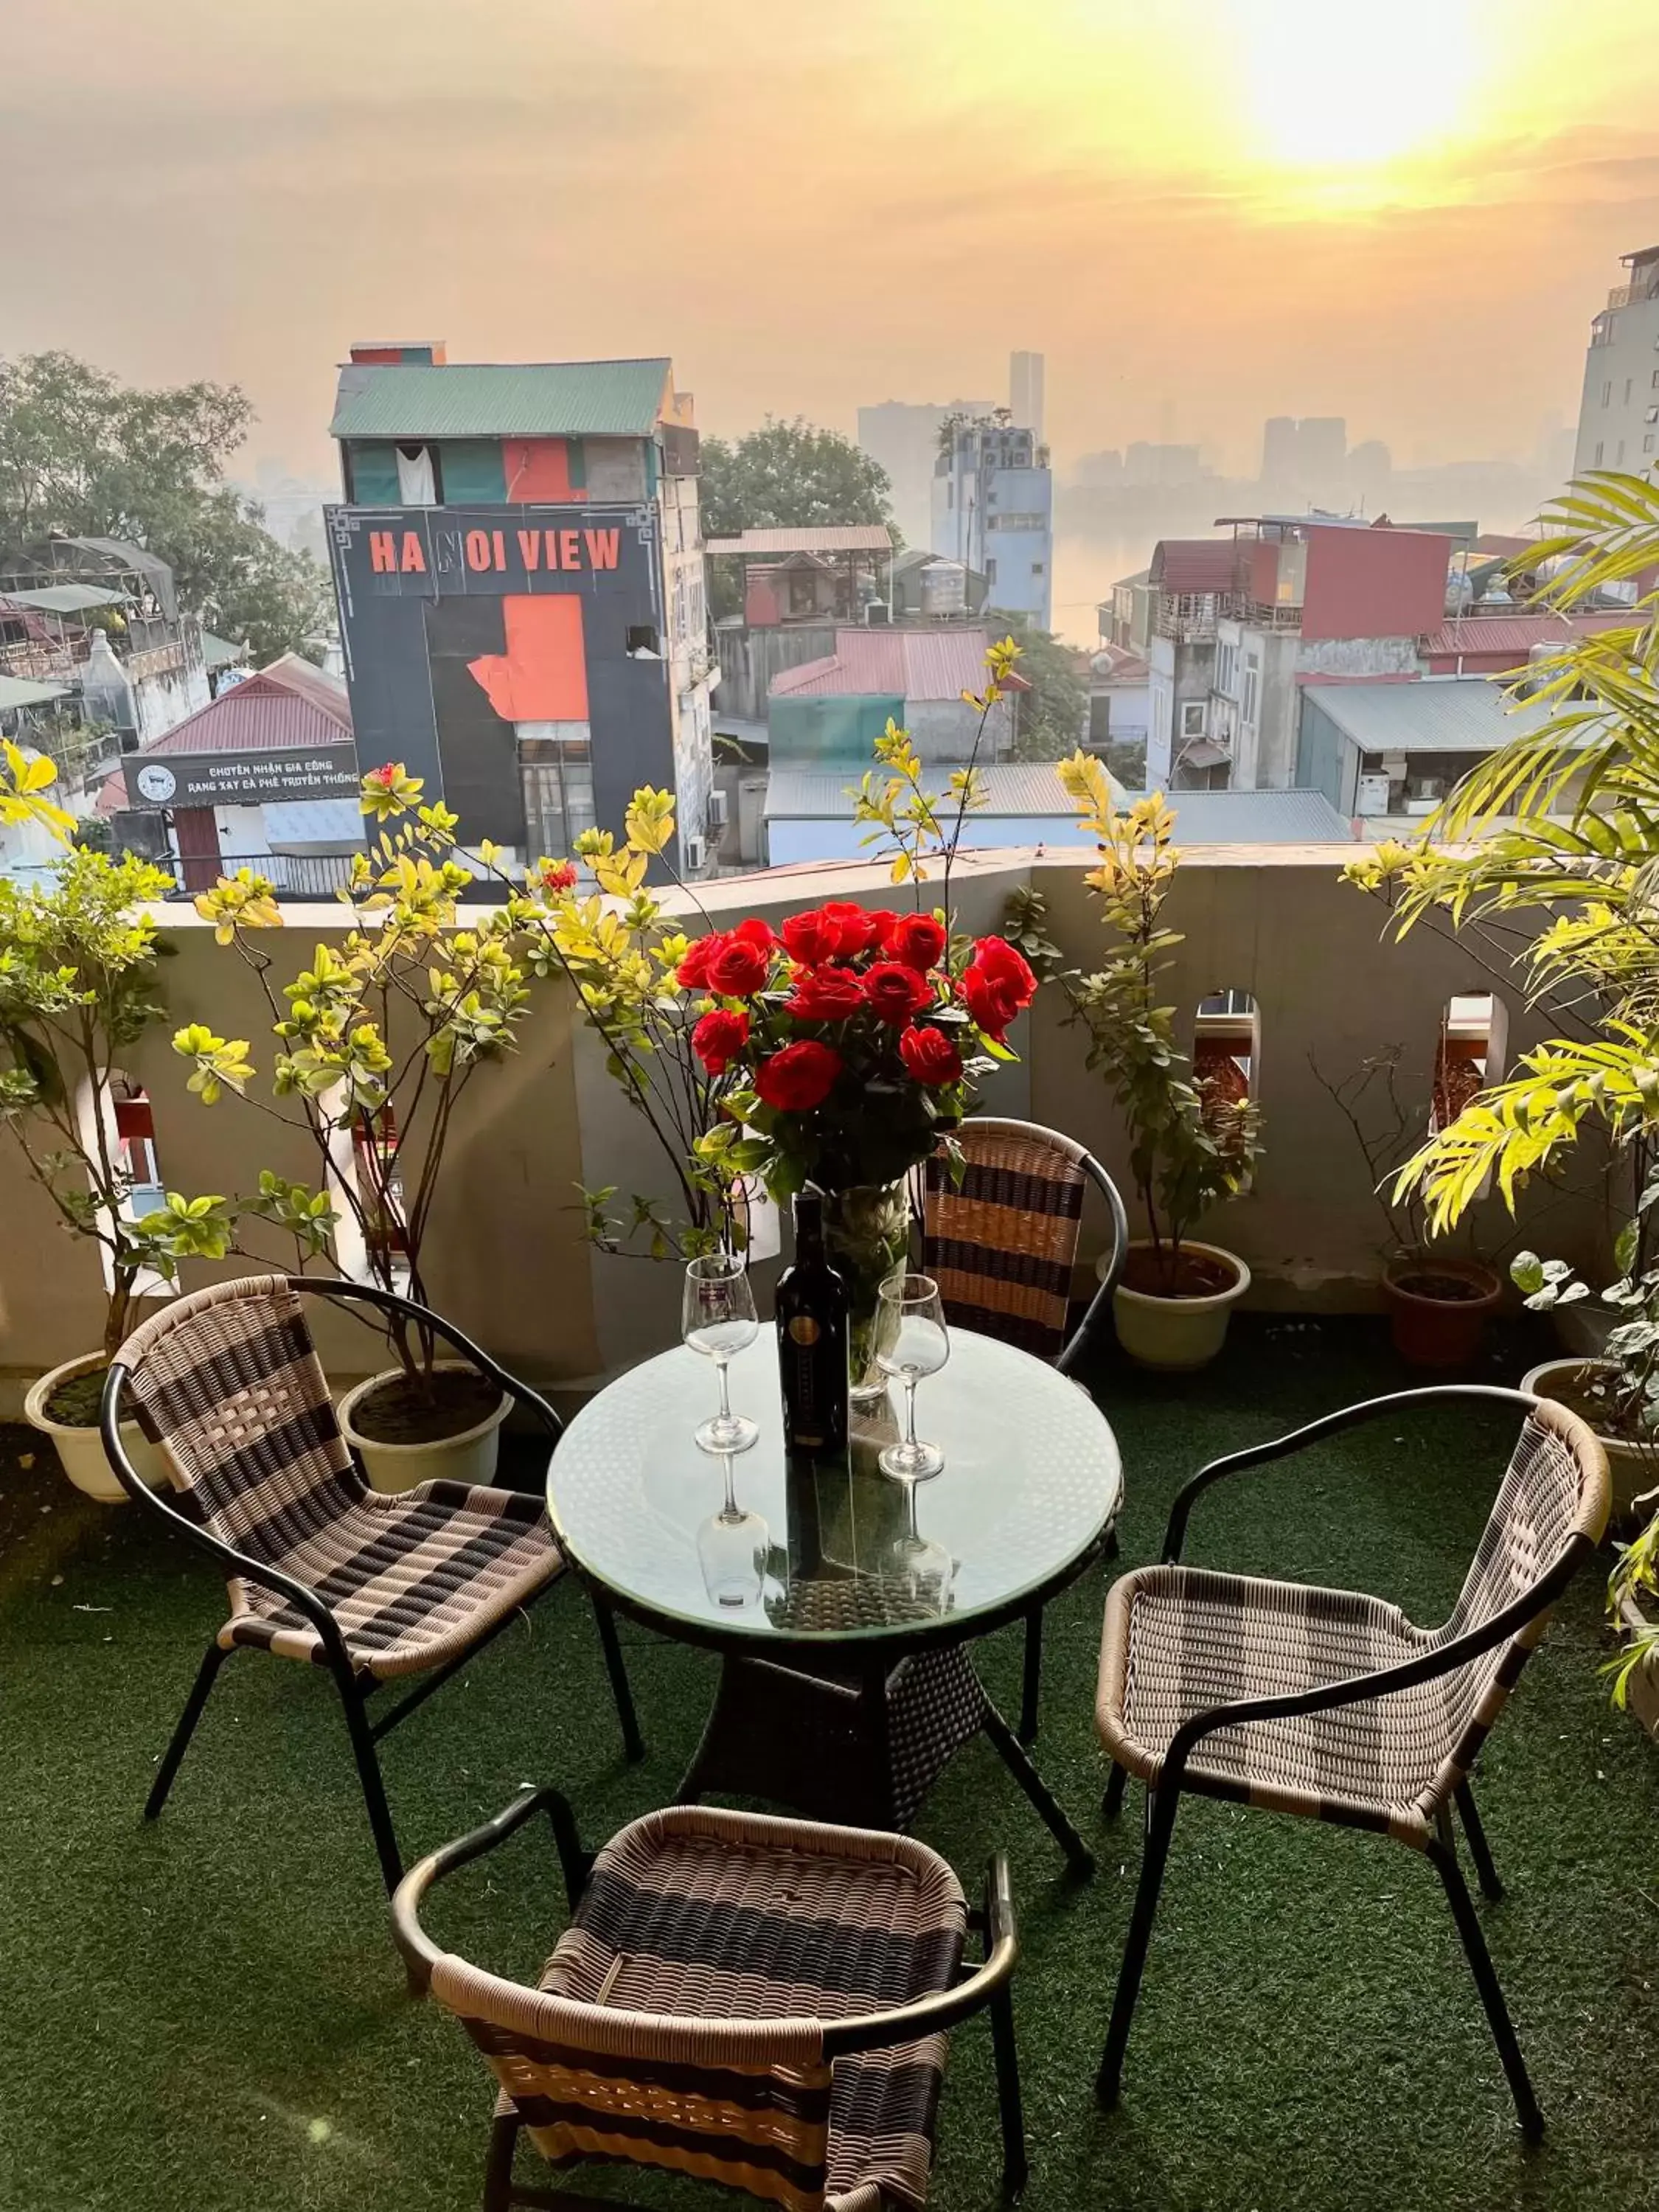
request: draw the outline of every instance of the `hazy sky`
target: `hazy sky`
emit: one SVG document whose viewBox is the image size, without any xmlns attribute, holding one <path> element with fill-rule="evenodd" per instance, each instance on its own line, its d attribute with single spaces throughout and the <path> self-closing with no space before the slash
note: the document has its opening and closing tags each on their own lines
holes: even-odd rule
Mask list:
<svg viewBox="0 0 1659 2212">
<path fill-rule="evenodd" d="M 669 352 L 708 431 L 797 410 L 850 431 L 860 400 L 1002 395 L 1011 345 L 1047 351 L 1051 435 L 1060 456 L 1140 436 L 1212 440 L 1229 467 L 1253 465 L 1267 413 L 1344 413 L 1352 438 L 1385 437 L 1401 463 L 1530 449 L 1546 411 L 1576 414 L 1586 328 L 1626 251 L 1659 240 L 1659 0 L 839 0 L 825 9 L 755 0 L 0 0 L 0 354 L 64 345 L 138 381 L 210 376 L 244 383 L 263 418 L 250 450 L 325 475 L 331 368 L 352 338 L 443 337 L 461 360 Z"/>
</svg>

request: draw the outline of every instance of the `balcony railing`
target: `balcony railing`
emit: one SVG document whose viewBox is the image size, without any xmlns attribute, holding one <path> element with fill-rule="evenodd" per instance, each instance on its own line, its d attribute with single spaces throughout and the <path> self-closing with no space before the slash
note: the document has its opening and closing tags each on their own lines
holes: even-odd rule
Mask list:
<svg viewBox="0 0 1659 2212">
<path fill-rule="evenodd" d="M 234 874 L 243 867 L 265 878 L 274 884 L 279 899 L 326 900 L 351 880 L 352 856 L 349 854 L 283 854 L 267 853 L 251 855 L 222 854 L 217 857 L 185 858 L 167 855 L 159 865 L 171 868 L 175 882 L 173 898 L 188 899 L 211 887 L 222 874 Z"/>
</svg>

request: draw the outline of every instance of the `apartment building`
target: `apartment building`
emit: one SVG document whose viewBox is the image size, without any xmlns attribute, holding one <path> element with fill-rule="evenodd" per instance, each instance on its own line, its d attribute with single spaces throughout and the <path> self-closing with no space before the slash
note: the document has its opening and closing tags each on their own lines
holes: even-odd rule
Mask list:
<svg viewBox="0 0 1659 2212">
<path fill-rule="evenodd" d="M 1609 292 L 1605 307 L 1594 318 L 1587 355 L 1574 461 L 1575 476 L 1596 469 L 1644 472 L 1659 462 L 1659 245 L 1623 257 L 1628 282 Z"/>
<path fill-rule="evenodd" d="M 1024 615 L 1041 629 L 1052 629 L 1053 487 L 1047 449 L 1030 428 L 976 418 L 956 420 L 937 454 L 933 481 L 931 548 L 934 553 L 986 576 L 988 611 Z"/>
</svg>

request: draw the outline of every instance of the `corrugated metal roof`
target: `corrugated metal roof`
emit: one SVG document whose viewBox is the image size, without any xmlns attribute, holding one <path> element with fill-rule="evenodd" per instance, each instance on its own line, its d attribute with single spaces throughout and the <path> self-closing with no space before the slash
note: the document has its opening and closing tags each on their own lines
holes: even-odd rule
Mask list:
<svg viewBox="0 0 1659 2212">
<path fill-rule="evenodd" d="M 347 365 L 341 369 L 331 434 L 338 439 L 409 439 L 522 435 L 649 435 L 659 420 L 672 374 L 667 358 L 538 364 L 454 364 L 434 367 Z"/>
<path fill-rule="evenodd" d="M 1553 709 L 1548 702 L 1526 703 L 1512 708 L 1498 679 L 1478 677 L 1427 678 L 1414 684 L 1358 684 L 1315 688 L 1310 693 L 1322 712 L 1363 751 L 1490 753 L 1514 737 L 1532 732 L 1547 720 Z"/>
<path fill-rule="evenodd" d="M 47 702 L 68 696 L 66 687 L 52 684 L 15 678 L 0 673 L 0 713 Z"/>
<path fill-rule="evenodd" d="M 28 588 L 9 588 L 0 598 L 15 605 L 29 607 L 41 611 L 62 614 L 73 614 L 101 608 L 131 604 L 131 596 L 125 592 L 104 586 L 72 583 Z"/>
<path fill-rule="evenodd" d="M 1523 665 L 1533 646 L 1542 644 L 1570 645 L 1574 638 L 1632 621 L 1630 613 L 1612 612 L 1566 616 L 1544 612 L 1496 615 L 1473 614 L 1449 621 L 1425 639 L 1422 648 L 1425 658 L 1516 653 L 1515 666 Z"/>
<path fill-rule="evenodd" d="M 890 695 L 917 702 L 956 701 L 964 690 L 977 691 L 987 678 L 985 659 L 989 634 L 983 628 L 914 630 L 837 629 L 834 654 L 781 672 L 770 684 L 769 697 Z"/>
<path fill-rule="evenodd" d="M 248 657 L 248 648 L 246 642 L 235 643 L 204 630 L 201 640 L 204 667 L 210 672 L 240 663 Z"/>
<path fill-rule="evenodd" d="M 1185 595 L 1219 594 L 1232 590 L 1238 567 L 1238 550 L 1233 538 L 1193 540 L 1175 539 L 1158 541 L 1146 577 L 1152 588 L 1166 593 Z"/>
<path fill-rule="evenodd" d="M 743 554 L 773 555 L 802 552 L 816 554 L 863 551 L 891 552 L 892 538 L 885 526 L 849 526 L 748 528 L 738 536 L 707 540 L 704 550 L 710 555 Z"/>
<path fill-rule="evenodd" d="M 861 769 L 832 771 L 775 769 L 769 773 L 764 811 L 767 818 L 851 818 Z M 977 811 L 981 817 L 1068 816 L 1074 811 L 1052 763 L 994 763 L 980 770 L 988 797 L 988 805 Z M 951 763 L 928 769 L 925 781 L 943 789 Z M 1114 796 L 1120 803 L 1125 796 L 1121 787 L 1113 781 Z"/>
</svg>

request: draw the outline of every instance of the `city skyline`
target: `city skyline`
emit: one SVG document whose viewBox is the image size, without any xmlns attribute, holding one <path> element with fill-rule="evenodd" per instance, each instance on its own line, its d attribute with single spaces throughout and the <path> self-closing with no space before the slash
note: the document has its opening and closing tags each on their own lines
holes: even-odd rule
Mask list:
<svg viewBox="0 0 1659 2212">
<path fill-rule="evenodd" d="M 205 375 L 244 385 L 261 417 L 246 452 L 323 478 L 331 376 L 356 337 L 445 336 L 458 360 L 672 353 L 708 434 L 799 412 L 852 435 L 859 404 L 1005 389 L 1011 348 L 1046 354 L 1048 432 L 1062 475 L 1083 453 L 1140 441 L 1212 444 L 1224 474 L 1249 473 L 1267 416 L 1345 415 L 1352 441 L 1383 440 L 1400 465 L 1533 451 L 1543 418 L 1575 411 L 1584 337 L 1625 253 L 1659 238 L 1659 145 L 1632 124 L 1659 75 L 1640 0 L 1610 0 L 1565 41 L 1542 0 L 1397 0 L 1386 24 L 1357 30 L 1307 0 L 1171 0 L 1154 24 L 1114 0 L 1060 0 L 1015 38 L 988 0 L 849 5 L 808 39 L 779 27 L 763 46 L 742 0 L 710 0 L 693 44 L 662 52 L 660 9 L 629 0 L 605 12 L 477 0 L 463 41 L 436 0 L 361 0 L 349 11 L 289 0 L 279 21 L 178 0 L 161 26 L 94 0 L 69 20 L 43 0 L 9 0 L 0 122 L 12 152 L 13 278 L 0 342 L 8 354 L 59 345 L 145 383 Z M 81 131 L 73 170 L 50 158 L 64 72 L 73 72 Z M 762 167 L 810 187 L 770 198 L 744 188 Z"/>
</svg>

